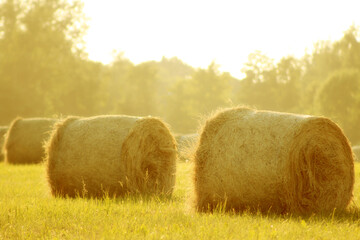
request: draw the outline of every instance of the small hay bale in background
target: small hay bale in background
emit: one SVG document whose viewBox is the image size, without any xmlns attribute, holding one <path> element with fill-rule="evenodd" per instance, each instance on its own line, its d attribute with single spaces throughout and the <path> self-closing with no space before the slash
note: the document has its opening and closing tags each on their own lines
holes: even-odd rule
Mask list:
<svg viewBox="0 0 360 240">
<path fill-rule="evenodd" d="M 56 120 L 49 118 L 17 118 L 12 121 L 5 137 L 4 150 L 5 162 L 12 164 L 27 164 L 40 163 L 43 161 L 44 153 L 43 144 L 48 138 L 52 128 Z"/>
<path fill-rule="evenodd" d="M 357 146 L 353 146 L 352 148 L 353 154 L 354 152 L 355 159 L 356 161 L 360 161 L 360 145 L 355 145 Z"/>
<path fill-rule="evenodd" d="M 6 126 L 0 126 L 0 162 L 3 161 L 4 157 L 3 151 L 3 147 L 5 139 L 5 135 L 8 129 L 8 127 Z"/>
<path fill-rule="evenodd" d="M 156 193 L 168 195 L 172 193 L 175 182 L 176 164 L 176 149 L 175 140 L 168 128 L 161 120 L 151 117 L 142 118 L 125 116 L 108 116 L 99 116 L 87 118 L 81 118 L 71 117 L 57 124 L 46 148 L 47 154 L 47 177 L 53 196 L 84 197 L 102 197 L 105 193 L 111 196 L 119 196 L 130 193 L 142 193 L 149 194 Z"/>
<path fill-rule="evenodd" d="M 338 126 L 327 118 L 265 111 L 260 111 L 244 108 L 236 108 L 223 111 L 208 119 L 202 130 L 198 146 L 194 156 L 195 171 L 194 182 L 194 201 L 197 211 L 210 211 L 219 207 L 228 210 L 242 211 L 248 209 L 281 213 L 287 212 L 304 214 L 316 212 L 330 212 L 334 209 L 343 210 L 347 208 L 353 196 L 354 175 L 354 162 L 351 149 L 348 140 Z"/>
<path fill-rule="evenodd" d="M 179 134 L 175 136 L 175 138 L 177 143 L 178 155 L 180 160 L 185 161 L 190 159 L 191 157 L 191 151 L 199 137 L 200 136 L 196 133 L 192 134 Z"/>
</svg>

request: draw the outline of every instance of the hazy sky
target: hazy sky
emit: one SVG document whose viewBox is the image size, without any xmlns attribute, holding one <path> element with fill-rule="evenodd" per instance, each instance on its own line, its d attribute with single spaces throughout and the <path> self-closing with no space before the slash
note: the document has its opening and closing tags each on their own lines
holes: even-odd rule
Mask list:
<svg viewBox="0 0 360 240">
<path fill-rule="evenodd" d="M 317 40 L 338 40 L 352 24 L 360 25 L 360 0 L 303 0 L 299 1 L 283 0 L 220 0 L 216 1 L 208 0 L 84 0 L 84 13 L 89 19 L 89 29 L 85 39 L 90 59 L 108 63 L 113 59 L 113 50 L 124 52 L 124 56 L 136 64 L 150 60 L 159 60 L 164 56 L 169 58 L 175 56 L 194 67 L 201 67 L 206 68 L 213 60 L 221 66 L 220 70 L 229 72 L 236 77 L 240 77 L 242 65 L 247 61 L 248 55 L 258 49 L 268 56 L 277 60 L 284 56 L 293 55 L 300 57 L 304 55 L 306 49 L 310 49 Z"/>
</svg>

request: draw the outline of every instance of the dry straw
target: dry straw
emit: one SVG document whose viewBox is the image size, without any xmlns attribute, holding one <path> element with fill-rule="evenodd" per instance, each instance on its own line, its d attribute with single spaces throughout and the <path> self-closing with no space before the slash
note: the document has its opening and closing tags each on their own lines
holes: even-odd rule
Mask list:
<svg viewBox="0 0 360 240">
<path fill-rule="evenodd" d="M 55 119 L 45 118 L 17 118 L 13 120 L 5 137 L 4 150 L 5 162 L 12 164 L 25 164 L 42 163 L 44 155 L 44 150 L 42 146 L 44 141 L 48 139 L 52 127 L 56 121 Z"/>
<path fill-rule="evenodd" d="M 0 162 L 3 161 L 4 157 L 3 151 L 3 147 L 5 139 L 5 135 L 8 129 L 8 127 L 6 126 L 0 126 Z"/>
<path fill-rule="evenodd" d="M 193 134 L 179 134 L 175 136 L 176 141 L 177 143 L 177 147 L 178 151 L 179 159 L 183 161 L 189 160 L 191 157 L 191 153 L 193 149 L 193 148 L 197 141 L 199 137 L 199 135 L 195 133 Z"/>
<path fill-rule="evenodd" d="M 339 127 L 328 118 L 256 110 L 245 108 L 234 108 L 222 111 L 209 118 L 202 130 L 198 146 L 194 155 L 194 201 L 197 211 L 211 211 L 217 208 L 236 211 L 250 210 L 269 211 L 280 213 L 326 213 L 335 210 L 345 210 L 353 197 L 354 173 L 354 162 L 351 149 L 348 141 Z"/>
<path fill-rule="evenodd" d="M 356 161 L 360 161 L 360 145 L 356 145 L 358 146 L 354 146 L 353 145 L 352 150 L 354 154 L 354 159 L 355 157 Z"/>
<path fill-rule="evenodd" d="M 105 195 L 116 196 L 134 193 L 148 194 L 157 193 L 167 195 L 171 195 L 175 183 L 176 161 L 177 155 L 176 151 L 175 140 L 168 128 L 161 120 L 151 117 L 140 118 L 125 116 L 98 116 L 89 118 L 81 118 L 71 117 L 57 124 L 46 147 L 47 155 L 47 177 L 53 196 L 84 197 L 101 197 Z"/>
</svg>

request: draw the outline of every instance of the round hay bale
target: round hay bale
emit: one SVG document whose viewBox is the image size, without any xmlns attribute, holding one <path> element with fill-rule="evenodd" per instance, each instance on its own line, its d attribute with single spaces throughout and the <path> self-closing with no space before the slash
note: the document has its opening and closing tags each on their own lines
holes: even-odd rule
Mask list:
<svg viewBox="0 0 360 240">
<path fill-rule="evenodd" d="M 8 129 L 8 127 L 6 126 L 0 126 L 0 162 L 4 160 L 4 155 L 3 153 L 4 149 L 5 135 Z"/>
<path fill-rule="evenodd" d="M 47 156 L 47 177 L 53 196 L 74 197 L 101 197 L 107 194 L 111 196 L 119 196 L 132 193 L 149 194 L 157 193 L 167 195 L 171 195 L 175 183 L 176 161 L 177 154 L 175 140 L 168 128 L 161 120 L 151 117 L 147 117 L 111 116 L 99 116 L 87 118 L 81 118 L 71 117 L 57 124 L 46 148 Z"/>
<path fill-rule="evenodd" d="M 356 161 L 360 161 L 360 145 L 356 145 L 358 146 L 354 146 L 353 145 L 352 150 L 354 154 L 354 158 Z"/>
<path fill-rule="evenodd" d="M 16 118 L 10 125 L 9 129 L 5 137 L 4 150 L 5 162 L 12 164 L 29 164 L 40 163 L 43 161 L 44 155 L 43 143 L 48 139 L 52 128 L 56 120 L 49 118 Z"/>
<path fill-rule="evenodd" d="M 177 143 L 178 155 L 180 160 L 185 161 L 190 159 L 191 157 L 191 151 L 196 143 L 199 137 L 199 134 L 195 133 L 193 134 L 179 134 L 175 136 L 176 141 Z"/>
<path fill-rule="evenodd" d="M 259 111 L 246 108 L 233 108 L 221 112 L 208 119 L 202 130 L 198 146 L 194 155 L 194 203 L 197 211 L 211 211 L 217 208 L 234 211 L 252 210 L 265 212 L 270 211 L 278 213 L 297 213 L 301 214 L 330 212 L 335 209 L 340 210 L 346 209 L 352 199 L 354 182 L 354 161 L 348 139 L 344 135 L 341 129 L 333 122 L 327 118 L 266 111 Z"/>
</svg>

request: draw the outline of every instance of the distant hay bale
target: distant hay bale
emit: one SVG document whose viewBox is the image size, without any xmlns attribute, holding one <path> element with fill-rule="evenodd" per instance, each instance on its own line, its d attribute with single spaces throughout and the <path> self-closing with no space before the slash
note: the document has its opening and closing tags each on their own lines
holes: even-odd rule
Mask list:
<svg viewBox="0 0 360 240">
<path fill-rule="evenodd" d="M 177 144 L 178 153 L 179 159 L 183 161 L 188 160 L 191 158 L 191 151 L 199 137 L 200 136 L 196 133 L 192 134 L 179 134 L 175 136 L 175 137 Z"/>
<path fill-rule="evenodd" d="M 221 112 L 208 119 L 202 130 L 199 142 L 194 157 L 194 203 L 197 211 L 211 211 L 217 208 L 234 211 L 257 210 L 264 212 L 269 211 L 280 213 L 297 213 L 301 214 L 330 212 L 335 209 L 340 210 L 346 209 L 352 199 L 354 182 L 354 162 L 351 149 L 348 141 L 339 127 L 328 118 L 264 111 L 260 111 L 244 108 L 233 108 Z"/>
<path fill-rule="evenodd" d="M 3 149 L 5 139 L 5 135 L 8 129 L 8 127 L 6 126 L 0 126 L 0 162 L 3 161 L 4 158 Z"/>
<path fill-rule="evenodd" d="M 5 138 L 4 151 L 5 158 L 5 162 L 12 164 L 29 164 L 40 163 L 43 161 L 44 153 L 43 144 L 48 138 L 51 130 L 56 120 L 49 118 L 17 118 L 11 123 Z"/>
<path fill-rule="evenodd" d="M 356 145 L 358 146 L 354 146 L 353 145 L 352 150 L 354 154 L 355 158 L 356 161 L 360 161 L 360 145 Z"/>
<path fill-rule="evenodd" d="M 168 128 L 161 120 L 152 117 L 106 116 L 97 116 L 89 118 L 81 118 L 71 117 L 57 124 L 51 137 L 46 145 L 47 171 L 48 181 L 53 195 L 67 197 L 101 197 L 107 194 L 111 196 L 120 196 L 133 193 L 148 194 L 157 194 L 171 195 L 175 183 L 176 161 L 176 149 L 175 140 Z"/>
</svg>

